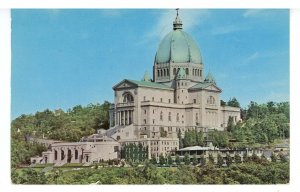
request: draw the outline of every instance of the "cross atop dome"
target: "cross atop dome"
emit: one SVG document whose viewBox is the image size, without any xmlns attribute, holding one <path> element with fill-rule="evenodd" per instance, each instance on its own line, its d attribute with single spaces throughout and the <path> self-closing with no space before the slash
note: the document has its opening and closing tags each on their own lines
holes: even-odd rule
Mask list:
<svg viewBox="0 0 300 192">
<path fill-rule="evenodd" d="M 177 13 L 175 20 L 173 23 L 173 30 L 182 29 L 182 22 L 179 16 L 179 8 L 176 9 Z"/>
</svg>

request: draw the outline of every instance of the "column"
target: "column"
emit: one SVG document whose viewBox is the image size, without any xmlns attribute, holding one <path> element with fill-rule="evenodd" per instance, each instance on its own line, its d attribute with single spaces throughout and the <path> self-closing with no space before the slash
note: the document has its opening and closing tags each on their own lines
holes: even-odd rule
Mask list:
<svg viewBox="0 0 300 192">
<path fill-rule="evenodd" d="M 131 124 L 133 124 L 133 110 L 131 110 Z"/>
<path fill-rule="evenodd" d="M 132 110 L 128 111 L 130 112 L 129 117 L 130 119 L 129 124 L 132 124 L 133 123 L 132 118 Z"/>
<path fill-rule="evenodd" d="M 124 125 L 124 111 L 121 111 L 121 124 Z"/>
<path fill-rule="evenodd" d="M 128 110 L 125 110 L 125 125 L 128 125 L 128 119 L 129 121 L 128 116 Z"/>
</svg>

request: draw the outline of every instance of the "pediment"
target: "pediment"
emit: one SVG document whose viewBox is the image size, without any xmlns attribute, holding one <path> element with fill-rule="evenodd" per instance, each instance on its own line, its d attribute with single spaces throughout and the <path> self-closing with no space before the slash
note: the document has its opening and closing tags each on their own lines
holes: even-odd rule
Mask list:
<svg viewBox="0 0 300 192">
<path fill-rule="evenodd" d="M 114 90 L 119 89 L 124 89 L 125 87 L 125 89 L 129 88 L 133 88 L 137 86 L 137 85 L 126 80 L 124 80 L 122 81 L 113 87 Z"/>
<path fill-rule="evenodd" d="M 211 91 L 221 92 L 222 90 L 215 85 L 213 84 L 210 85 L 203 89 Z"/>
</svg>

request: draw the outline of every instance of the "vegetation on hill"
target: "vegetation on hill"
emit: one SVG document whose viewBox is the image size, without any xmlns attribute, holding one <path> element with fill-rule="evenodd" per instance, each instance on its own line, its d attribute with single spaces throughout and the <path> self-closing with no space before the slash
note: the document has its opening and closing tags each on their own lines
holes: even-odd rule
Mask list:
<svg viewBox="0 0 300 192">
<path fill-rule="evenodd" d="M 66 111 L 66 112 L 60 109 L 53 111 L 47 109 L 42 112 L 37 112 L 33 115 L 26 115 L 24 114 L 18 117 L 11 122 L 11 155 L 12 167 L 16 167 L 21 165 L 30 163 L 30 157 L 37 155 L 41 155 L 42 151 L 46 150 L 44 147 L 36 143 L 28 142 L 31 137 L 43 138 L 44 137 L 48 139 L 67 141 L 75 142 L 79 141 L 83 137 L 95 133 L 97 129 L 103 128 L 108 130 L 109 126 L 109 116 L 108 112 L 110 103 L 106 101 L 102 104 L 90 104 L 86 106 L 78 105 Z"/>
<path fill-rule="evenodd" d="M 205 166 L 199 167 L 188 165 L 181 165 L 178 167 L 174 167 L 158 168 L 148 161 L 142 166 L 112 168 L 106 167 L 108 168 L 84 168 L 80 170 L 73 170 L 71 169 L 62 171 L 61 169 L 55 168 L 51 171 L 45 174 L 42 171 L 31 168 L 12 171 L 12 182 L 18 184 L 90 184 L 94 183 L 101 184 L 285 184 L 289 183 L 289 162 L 267 162 L 263 164 L 251 161 L 252 162 L 232 164 L 227 167 L 220 167 L 211 163 L 207 163 Z"/>
<path fill-rule="evenodd" d="M 283 102 L 277 103 L 273 102 L 269 102 L 265 104 L 258 104 L 255 102 L 250 102 L 247 108 L 241 110 L 242 112 L 242 122 L 234 123 L 233 118 L 229 118 L 228 125 L 225 131 L 212 131 L 208 134 L 206 139 L 212 141 L 213 145 L 223 148 L 226 147 L 249 147 L 253 146 L 257 144 L 272 144 L 275 140 L 280 139 L 289 139 L 289 102 Z M 185 132 L 183 139 L 179 133 L 178 135 L 179 139 L 180 147 L 185 147 L 197 145 L 203 146 L 203 142 L 206 135 L 201 132 L 197 133 L 193 130 Z M 227 104 L 231 106 L 238 106 L 240 105 L 237 100 L 235 98 L 228 100 Z M 238 141 L 234 144 L 229 142 L 229 140 L 233 140 Z"/>
</svg>

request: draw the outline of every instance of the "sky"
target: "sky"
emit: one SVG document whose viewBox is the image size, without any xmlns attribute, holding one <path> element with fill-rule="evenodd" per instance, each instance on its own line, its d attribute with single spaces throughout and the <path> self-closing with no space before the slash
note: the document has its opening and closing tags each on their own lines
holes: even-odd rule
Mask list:
<svg viewBox="0 0 300 192">
<path fill-rule="evenodd" d="M 146 70 L 151 74 L 156 51 L 161 40 L 172 28 L 172 23 L 176 15 L 176 11 L 172 9 L 79 9 L 41 9 L 23 10 L 13 9 L 12 14 L 12 44 L 11 109 L 11 119 L 15 118 L 22 114 L 33 114 L 37 111 L 52 110 L 60 108 L 66 110 L 77 105 L 86 105 L 90 103 L 101 103 L 106 100 L 112 102 L 114 97 L 112 87 L 125 78 L 141 80 Z M 260 103 L 271 101 L 280 102 L 289 100 L 290 93 L 289 82 L 289 11 L 285 9 L 186 9 L 180 9 L 179 14 L 183 23 L 183 30 L 193 37 L 200 49 L 204 64 L 204 74 L 211 72 L 222 90 L 221 99 L 227 101 L 235 96 L 243 108 L 253 101 Z"/>
</svg>

